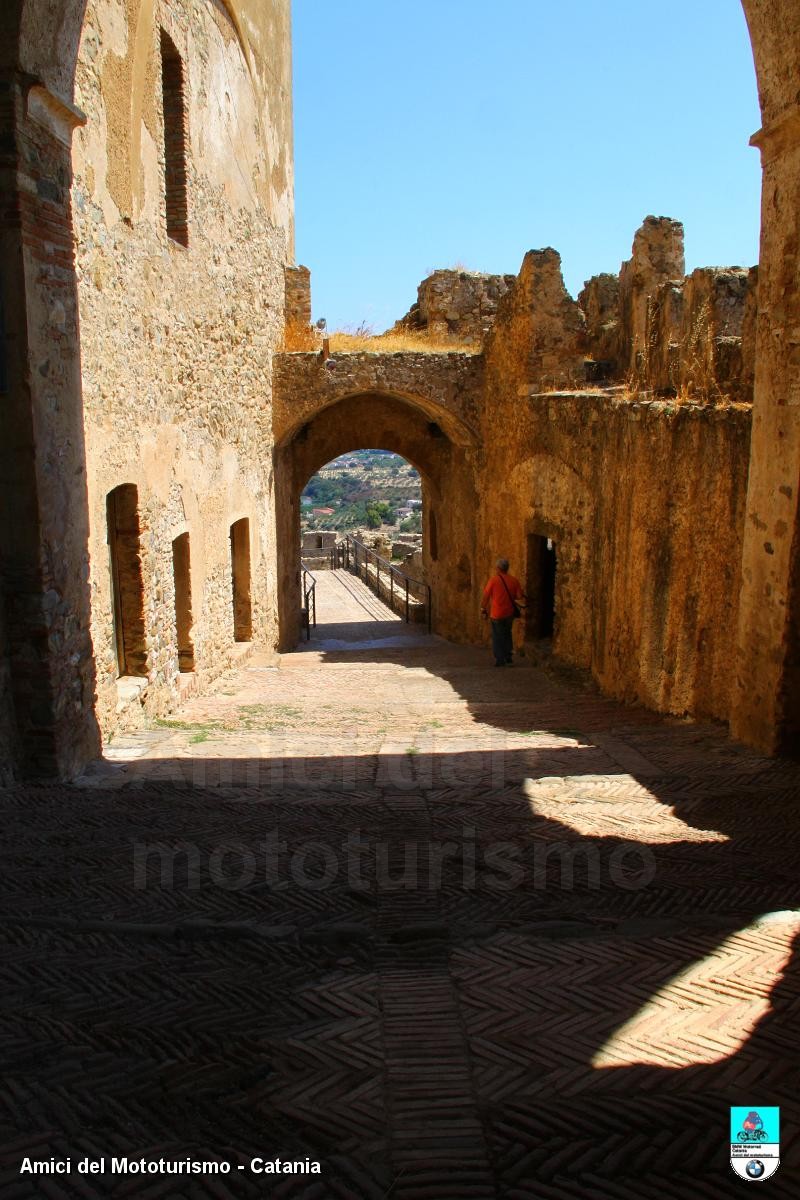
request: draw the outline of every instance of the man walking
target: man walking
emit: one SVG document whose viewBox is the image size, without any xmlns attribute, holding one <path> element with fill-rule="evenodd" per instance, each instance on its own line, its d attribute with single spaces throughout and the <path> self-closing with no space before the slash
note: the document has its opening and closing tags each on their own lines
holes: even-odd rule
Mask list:
<svg viewBox="0 0 800 1200">
<path fill-rule="evenodd" d="M 516 601 L 524 599 L 522 589 L 518 580 L 509 573 L 509 560 L 500 557 L 496 564 L 496 573 L 491 577 L 484 590 L 481 605 L 481 616 L 491 618 L 492 645 L 496 668 L 511 664 L 513 652 L 512 633 L 513 620 L 520 614 Z"/>
</svg>

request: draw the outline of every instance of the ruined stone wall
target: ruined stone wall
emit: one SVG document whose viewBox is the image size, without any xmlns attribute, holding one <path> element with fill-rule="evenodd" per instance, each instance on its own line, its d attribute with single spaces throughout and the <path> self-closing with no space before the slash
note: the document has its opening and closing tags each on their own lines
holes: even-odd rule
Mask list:
<svg viewBox="0 0 800 1200">
<path fill-rule="evenodd" d="M 594 607 L 591 668 L 606 692 L 664 711 L 728 719 L 730 707 L 750 439 L 750 412 L 722 407 L 644 403 L 637 407 L 619 400 L 607 425 L 606 444 L 593 458 L 589 489 L 595 511 L 595 559 L 592 584 Z"/>
<path fill-rule="evenodd" d="M 504 411 L 518 436 L 504 447 L 489 443 L 487 476 L 505 480 L 501 489 L 486 489 L 481 507 L 483 574 L 489 574 L 494 556 L 507 553 L 523 581 L 528 575 L 529 534 L 553 538 L 557 555 L 554 651 L 562 660 L 589 669 L 608 693 L 664 711 L 728 718 L 749 450 L 749 414 L 744 410 L 650 402 L 637 403 L 596 393 L 544 393 L 516 402 L 517 415 Z"/>
<path fill-rule="evenodd" d="M 601 367 L 595 375 L 602 379 L 613 373 L 616 368 L 619 351 L 620 305 L 620 278 L 610 273 L 602 273 L 586 282 L 584 288 L 578 295 L 578 304 L 584 314 L 586 325 L 586 346 L 593 359 Z"/>
<path fill-rule="evenodd" d="M 640 369 L 647 341 L 647 323 L 649 299 L 659 286 L 669 281 L 682 279 L 685 271 L 683 224 L 669 218 L 648 216 L 634 236 L 631 258 L 622 264 L 619 280 L 620 317 L 618 363 L 620 370 L 634 372 Z"/>
<path fill-rule="evenodd" d="M 140 719 L 141 711 L 163 712 L 177 697 L 178 663 L 172 540 L 189 532 L 195 665 L 199 685 L 225 669 L 238 651 L 234 641 L 229 527 L 244 516 L 250 523 L 254 642 L 272 644 L 276 636 L 274 501 L 271 471 L 271 360 L 283 334 L 284 269 L 292 253 L 291 115 L 288 42 L 261 48 L 270 55 L 269 72 L 252 59 L 225 7 L 210 0 L 157 3 L 143 39 L 139 6 L 132 0 L 90 0 L 82 34 L 75 98 L 89 120 L 75 140 L 73 196 L 79 291 L 89 494 L 93 642 L 97 667 L 98 712 L 104 733 Z M 126 708 L 117 681 L 105 496 L 122 482 L 138 487 L 148 687 Z M 188 247 L 167 236 L 164 121 L 161 74 L 161 30 L 167 33 L 182 60 L 185 119 Z M 276 40 L 288 6 L 280 0 L 274 4 Z"/>
<path fill-rule="evenodd" d="M 403 318 L 395 325 L 394 329 L 425 333 L 437 340 L 451 341 L 455 344 L 480 344 L 494 322 L 500 300 L 515 283 L 516 277 L 512 275 L 492 275 L 453 269 L 442 269 L 434 272 L 419 284 L 417 301 Z"/>
<path fill-rule="evenodd" d="M 515 283 L 501 302 L 495 324 L 486 341 L 485 356 L 489 378 L 489 387 L 484 404 L 490 409 L 495 402 L 497 389 L 506 400 L 515 394 L 518 387 L 536 381 L 540 386 L 554 389 L 581 383 L 585 377 L 585 317 L 564 286 L 560 257 L 554 249 L 527 252 Z"/>
<path fill-rule="evenodd" d="M 730 711 L 733 657 L 748 468 L 750 417 L 748 407 L 637 399 L 621 389 L 548 391 L 541 386 L 551 375 L 570 374 L 580 333 L 560 291 L 557 256 L 537 261 L 547 272 L 548 287 L 525 290 L 501 312 L 488 345 L 481 436 L 485 456 L 479 480 L 479 575 L 487 577 L 498 554 L 506 554 L 523 582 L 537 584 L 528 561 L 536 546 L 528 537 L 547 537 L 555 543 L 557 558 L 554 651 L 562 660 L 590 670 L 606 692 L 665 711 L 728 718 Z M 546 370 L 534 347 L 545 329 L 550 356 Z M 568 316 L 557 337 L 559 312 Z M 515 636 L 525 637 L 524 621 Z"/>
<path fill-rule="evenodd" d="M 738 267 L 703 267 L 684 277 L 683 226 L 668 217 L 647 217 L 633 239 L 632 257 L 622 264 L 619 276 L 604 274 L 589 279 L 577 299 L 586 320 L 586 383 L 620 381 L 631 389 L 712 402 L 724 399 L 745 403 L 752 403 L 754 371 L 757 270 Z"/>
<path fill-rule="evenodd" d="M 540 587 L 542 538 L 555 543 L 557 567 L 553 647 L 559 659 L 589 670 L 607 693 L 664 711 L 729 717 L 750 436 L 750 406 L 729 401 L 745 389 L 742 345 L 752 338 L 753 274 L 741 269 L 700 270 L 674 281 L 662 278 L 682 263 L 682 231 L 676 222 L 652 219 L 644 225 L 634 243 L 635 267 L 591 281 L 577 304 L 565 290 L 558 253 L 551 249 L 526 253 L 519 275 L 501 299 L 482 354 L 338 354 L 326 364 L 319 355 L 285 354 L 276 358 L 275 437 L 281 447 L 279 463 L 283 541 L 295 545 L 296 499 L 311 470 L 340 452 L 364 444 L 396 449 L 421 467 L 425 486 L 424 571 L 433 588 L 434 628 L 455 640 L 481 640 L 478 596 L 497 556 L 505 553 L 534 596 Z M 602 342 L 618 357 L 625 347 L 626 383 L 585 388 L 587 347 Z M 673 373 L 675 396 L 664 399 L 630 388 L 643 369 Z M 280 579 L 283 608 L 294 613 L 295 563 L 287 559 Z M 535 653 L 541 634 L 533 607 L 515 633 Z M 636 352 L 636 371 L 629 370 L 635 329 L 644 340 Z M 283 644 L 291 644 L 296 631 L 286 628 Z"/>
<path fill-rule="evenodd" d="M 670 281 L 659 286 L 649 297 L 645 346 L 633 378 L 643 387 L 662 395 L 679 394 L 696 399 L 714 400 L 727 399 L 751 404 L 753 391 L 754 344 L 751 311 L 755 309 L 754 294 L 757 278 L 757 271 L 734 268 L 698 268 L 682 281 Z"/>
</svg>

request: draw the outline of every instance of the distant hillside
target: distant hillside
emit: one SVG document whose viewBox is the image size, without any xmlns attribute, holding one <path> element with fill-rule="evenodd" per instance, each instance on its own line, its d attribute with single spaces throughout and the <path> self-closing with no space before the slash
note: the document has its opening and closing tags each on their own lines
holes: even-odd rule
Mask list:
<svg viewBox="0 0 800 1200">
<path fill-rule="evenodd" d="M 310 479 L 301 497 L 301 525 L 303 529 L 328 529 L 345 530 L 359 527 L 376 528 L 385 525 L 413 532 L 421 529 L 421 482 L 417 470 L 400 456 L 391 452 L 369 449 L 350 452 L 329 463 Z M 329 513 L 314 513 L 313 509 L 332 509 Z"/>
</svg>

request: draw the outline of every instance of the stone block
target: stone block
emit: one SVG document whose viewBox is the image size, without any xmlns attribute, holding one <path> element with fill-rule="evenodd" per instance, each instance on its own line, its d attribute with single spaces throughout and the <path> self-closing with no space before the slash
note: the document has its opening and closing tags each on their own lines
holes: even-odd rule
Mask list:
<svg viewBox="0 0 800 1200">
<path fill-rule="evenodd" d="M 648 299 L 647 324 L 642 382 L 657 394 L 674 394 L 680 385 L 681 340 L 684 304 L 683 282 L 669 281 L 660 285 Z"/>
<path fill-rule="evenodd" d="M 722 396 L 743 395 L 742 367 L 742 338 L 751 275 L 745 268 L 727 268 L 698 268 L 687 277 L 684 290 L 685 298 L 681 335 L 681 387 L 697 398 L 710 400 Z"/>
<path fill-rule="evenodd" d="M 403 318 L 397 322 L 395 329 L 429 334 L 439 340 L 452 341 L 454 345 L 480 343 L 493 325 L 501 298 L 514 285 L 516 277 L 512 275 L 493 275 L 444 268 L 434 272 L 419 284 L 417 301 Z"/>
<path fill-rule="evenodd" d="M 562 276 L 560 256 L 552 247 L 526 253 L 514 288 L 502 298 L 494 328 L 487 340 L 486 355 L 494 375 L 511 379 L 519 376 L 533 387 L 550 390 L 583 382 L 585 375 L 586 336 L 584 314 L 566 290 Z"/>
<path fill-rule="evenodd" d="M 578 297 L 578 304 L 584 314 L 586 323 L 586 348 L 588 356 L 596 363 L 616 364 L 619 352 L 619 308 L 620 286 L 618 276 L 608 273 L 604 273 L 588 279 Z"/>
</svg>

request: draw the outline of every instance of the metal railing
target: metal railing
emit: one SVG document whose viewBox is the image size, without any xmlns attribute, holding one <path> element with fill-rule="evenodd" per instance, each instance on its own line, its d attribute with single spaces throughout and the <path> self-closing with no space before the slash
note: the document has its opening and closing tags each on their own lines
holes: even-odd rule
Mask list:
<svg viewBox="0 0 800 1200">
<path fill-rule="evenodd" d="M 431 587 L 423 581 L 412 577 L 357 539 L 348 535 L 331 549 L 331 567 L 347 569 L 363 580 L 367 587 L 394 612 L 398 612 L 396 601 L 400 604 L 406 623 L 410 623 L 412 606 L 424 605 L 428 633 L 432 633 Z"/>
<path fill-rule="evenodd" d="M 303 598 L 303 606 L 301 612 L 302 626 L 306 631 L 306 641 L 310 640 L 312 625 L 316 626 L 316 578 L 301 558 L 301 583 Z"/>
</svg>

